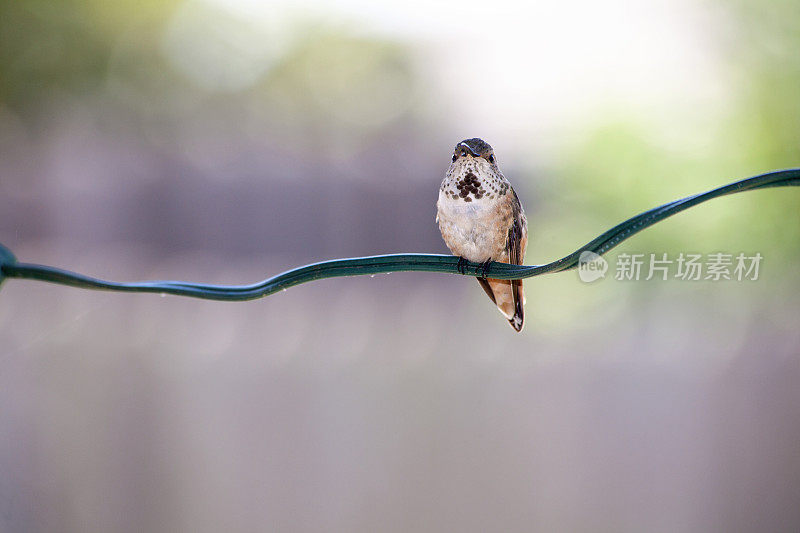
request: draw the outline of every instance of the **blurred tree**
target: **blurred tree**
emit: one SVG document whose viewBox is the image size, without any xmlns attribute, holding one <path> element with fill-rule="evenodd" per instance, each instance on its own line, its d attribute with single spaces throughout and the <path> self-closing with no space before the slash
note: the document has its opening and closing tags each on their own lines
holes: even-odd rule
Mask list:
<svg viewBox="0 0 800 533">
<path fill-rule="evenodd" d="M 578 233 L 590 235 L 591 229 L 614 223 L 643 208 L 654 206 L 681 195 L 708 189 L 730 180 L 779 168 L 800 166 L 800 31 L 800 5 L 795 2 L 772 2 L 774 10 L 749 2 L 726 3 L 723 11 L 733 22 L 716 36 L 726 44 L 724 57 L 730 78 L 721 114 L 708 108 L 647 117 L 632 109 L 610 106 L 577 126 L 583 131 L 564 149 L 553 172 L 553 193 L 567 194 L 575 208 L 572 221 L 562 226 L 562 217 L 551 223 L 543 216 L 543 232 L 552 235 L 553 243 L 568 241 Z M 800 198 L 793 189 L 781 192 L 768 191 L 751 196 L 717 201 L 694 212 L 684 214 L 649 231 L 622 247 L 620 251 L 672 252 L 685 251 L 768 251 L 766 261 L 770 270 L 787 273 L 800 258 Z M 698 115 L 703 129 L 697 142 Z"/>
<path fill-rule="evenodd" d="M 173 6 L 173 0 L 122 1 L 114 2 L 67 0 L 63 1 L 41 0 L 0 0 L 0 102 L 18 112 L 32 113 L 44 100 L 51 99 L 61 94 L 82 94 L 97 89 L 105 80 L 109 63 L 119 36 L 132 27 L 146 27 L 145 22 L 159 21 Z"/>
</svg>

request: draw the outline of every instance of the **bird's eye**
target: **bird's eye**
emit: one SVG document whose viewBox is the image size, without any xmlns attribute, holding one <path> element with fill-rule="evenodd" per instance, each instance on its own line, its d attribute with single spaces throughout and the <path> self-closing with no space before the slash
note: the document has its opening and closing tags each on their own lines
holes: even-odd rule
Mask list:
<svg viewBox="0 0 800 533">
<path fill-rule="evenodd" d="M 454 154 L 452 158 L 453 163 L 454 162 L 456 161 L 458 156 L 456 155 L 458 154 Z"/>
<path fill-rule="evenodd" d="M 490 163 L 494 163 L 495 161 L 495 159 L 493 155 L 489 155 L 488 160 Z"/>
</svg>

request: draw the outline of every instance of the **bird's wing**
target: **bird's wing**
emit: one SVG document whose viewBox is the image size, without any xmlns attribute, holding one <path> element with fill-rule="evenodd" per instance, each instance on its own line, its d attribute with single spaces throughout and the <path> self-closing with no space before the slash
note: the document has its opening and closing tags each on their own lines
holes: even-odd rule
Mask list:
<svg viewBox="0 0 800 533">
<path fill-rule="evenodd" d="M 513 222 L 508 234 L 508 240 L 507 245 L 510 263 L 519 265 L 523 264 L 524 256 L 527 245 L 527 221 L 521 204 L 515 192 L 512 187 L 513 200 L 512 209 Z M 524 325 L 524 308 L 525 298 L 522 285 L 522 280 L 512 280 L 512 292 L 514 307 L 514 316 L 508 320 L 515 330 L 520 331 Z"/>
</svg>

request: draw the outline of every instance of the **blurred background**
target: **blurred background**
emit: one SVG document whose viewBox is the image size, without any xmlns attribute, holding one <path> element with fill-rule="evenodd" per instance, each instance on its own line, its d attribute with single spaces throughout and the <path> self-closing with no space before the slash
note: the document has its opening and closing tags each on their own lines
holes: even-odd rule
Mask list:
<svg viewBox="0 0 800 533">
<path fill-rule="evenodd" d="M 613 267 L 617 253 L 762 253 L 760 279 L 751 282 L 603 281 L 585 285 L 574 271 L 527 280 L 527 329 L 516 335 L 472 279 L 416 272 L 323 280 L 249 303 L 226 303 L 92 292 L 27 281 L 7 280 L 0 293 L 0 528 L 3 532 L 266 531 L 798 531 L 800 527 L 800 245 L 800 191 L 778 188 L 716 200 L 649 229 L 608 254 Z M 456 142 L 478 135 L 489 141 L 526 207 L 531 234 L 526 263 L 543 263 L 563 256 L 623 219 L 659 204 L 771 169 L 800 166 L 800 3 L 788 1 L 667 0 L 539 3 L 202 0 L 0 0 L 0 240 L 23 261 L 49 264 L 112 280 L 173 279 L 214 283 L 250 283 L 306 263 L 340 257 L 399 252 L 447 253 L 434 221 L 437 190 Z"/>
</svg>

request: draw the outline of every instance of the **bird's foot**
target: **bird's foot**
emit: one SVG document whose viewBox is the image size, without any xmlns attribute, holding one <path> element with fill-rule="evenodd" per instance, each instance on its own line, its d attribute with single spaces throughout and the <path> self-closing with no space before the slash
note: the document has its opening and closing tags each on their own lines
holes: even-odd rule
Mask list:
<svg viewBox="0 0 800 533">
<path fill-rule="evenodd" d="M 486 278 L 490 267 L 494 260 L 490 259 L 481 264 L 481 277 Z"/>
<path fill-rule="evenodd" d="M 457 269 L 460 274 L 464 275 L 466 272 L 466 268 L 468 261 L 463 257 L 459 256 L 458 258 Z"/>
</svg>

